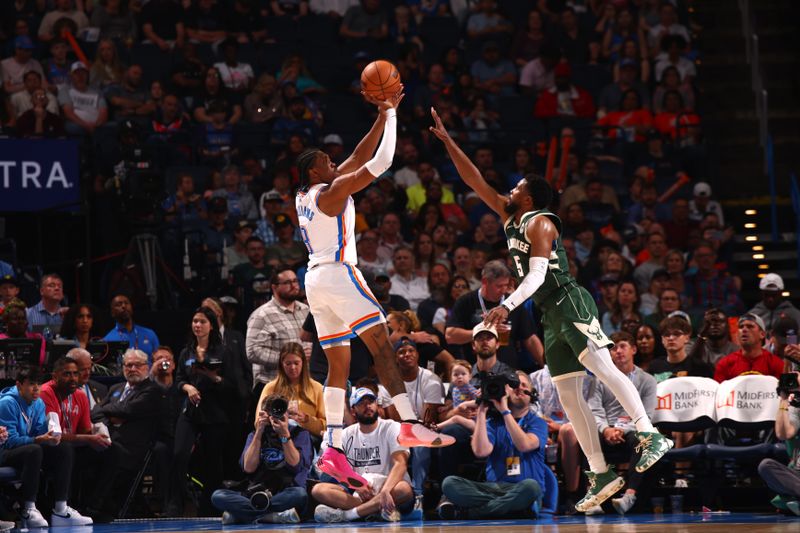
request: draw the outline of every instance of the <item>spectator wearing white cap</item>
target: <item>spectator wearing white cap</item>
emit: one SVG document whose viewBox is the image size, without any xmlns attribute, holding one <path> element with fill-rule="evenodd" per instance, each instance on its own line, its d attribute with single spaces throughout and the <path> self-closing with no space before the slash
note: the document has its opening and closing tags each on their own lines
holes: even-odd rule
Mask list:
<svg viewBox="0 0 800 533">
<path fill-rule="evenodd" d="M 724 217 L 722 208 L 719 202 L 711 199 L 712 193 L 711 186 L 705 182 L 697 182 L 693 189 L 693 198 L 689 203 L 690 213 L 689 217 L 691 221 L 697 223 L 701 222 L 705 214 L 710 212 L 716 214 L 718 218 L 720 226 L 724 226 Z"/>
<path fill-rule="evenodd" d="M 83 62 L 77 61 L 70 66 L 70 84 L 63 87 L 59 93 L 58 100 L 65 118 L 65 128 L 68 134 L 75 135 L 91 134 L 100 126 L 106 123 L 108 119 L 108 113 L 107 104 L 102 94 L 89 86 L 89 69 Z"/>
<path fill-rule="evenodd" d="M 763 299 L 747 312 L 758 316 L 764 321 L 765 327 L 768 332 L 772 330 L 778 320 L 783 317 L 790 317 L 800 324 L 800 311 L 790 302 L 782 297 L 782 293 L 785 287 L 784 282 L 780 275 L 773 273 L 768 273 L 759 281 L 759 288 Z"/>
<path fill-rule="evenodd" d="M 334 163 L 339 164 L 343 162 L 345 158 L 343 140 L 341 136 L 335 133 L 327 134 L 323 139 L 323 150 L 330 158 Z"/>
</svg>

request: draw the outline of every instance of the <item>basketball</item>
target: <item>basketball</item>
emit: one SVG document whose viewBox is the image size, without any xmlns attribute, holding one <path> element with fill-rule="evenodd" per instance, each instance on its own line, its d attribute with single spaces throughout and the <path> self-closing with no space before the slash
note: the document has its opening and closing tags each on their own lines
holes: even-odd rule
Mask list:
<svg viewBox="0 0 800 533">
<path fill-rule="evenodd" d="M 392 63 L 385 60 L 377 60 L 367 65 L 361 73 L 361 85 L 363 92 L 367 95 L 372 96 L 380 100 L 386 100 L 395 94 L 400 90 L 401 80 L 398 70 Z"/>
</svg>

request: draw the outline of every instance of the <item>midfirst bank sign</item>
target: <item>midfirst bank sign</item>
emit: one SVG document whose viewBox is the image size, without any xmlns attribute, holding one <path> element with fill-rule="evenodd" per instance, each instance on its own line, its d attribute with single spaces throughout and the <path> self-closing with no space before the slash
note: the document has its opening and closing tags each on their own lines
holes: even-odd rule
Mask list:
<svg viewBox="0 0 800 533">
<path fill-rule="evenodd" d="M 80 177 L 78 143 L 74 140 L 0 140 L 0 211 L 37 211 L 66 206 L 80 202 Z"/>
</svg>

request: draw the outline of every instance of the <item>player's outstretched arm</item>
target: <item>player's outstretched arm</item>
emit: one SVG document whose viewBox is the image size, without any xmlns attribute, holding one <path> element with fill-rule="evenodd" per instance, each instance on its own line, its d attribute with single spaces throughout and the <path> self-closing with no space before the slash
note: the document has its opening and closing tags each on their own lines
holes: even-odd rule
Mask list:
<svg viewBox="0 0 800 533">
<path fill-rule="evenodd" d="M 353 172 L 336 177 L 327 189 L 321 192 L 319 198 L 319 208 L 326 213 L 338 213 L 344 207 L 347 197 L 365 188 L 384 172 L 390 168 L 394 155 L 396 144 L 396 130 L 397 124 L 396 109 L 403 97 L 403 93 L 399 93 L 390 99 L 380 103 L 381 112 L 386 115 L 382 140 L 374 156 L 360 168 Z"/>
<path fill-rule="evenodd" d="M 379 110 L 377 118 L 368 132 L 358 144 L 350 156 L 338 166 L 338 171 L 343 174 L 355 171 L 366 163 L 373 155 L 383 132 L 386 117 L 381 106 L 382 102 L 373 96 L 367 94 L 362 91 L 362 94 L 367 101 L 377 106 Z M 398 95 L 403 95 L 403 86 L 401 84 Z"/>
<path fill-rule="evenodd" d="M 451 159 L 455 165 L 460 176 L 469 187 L 473 189 L 484 202 L 504 220 L 509 216 L 504 210 L 508 202 L 507 198 L 496 191 L 486 182 L 469 158 L 450 136 L 434 108 L 430 109 L 435 125 L 429 128 L 432 133 L 443 142 Z"/>
<path fill-rule="evenodd" d="M 558 230 L 551 220 L 544 216 L 534 217 L 527 226 L 526 235 L 531 244 L 528 274 L 524 277 L 515 291 L 507 297 L 501 305 L 490 310 L 484 319 L 484 323 L 496 326 L 506 321 L 511 311 L 520 306 L 535 293 L 544 282 L 549 266 L 549 259 L 552 248 L 552 244 L 558 236 Z"/>
</svg>

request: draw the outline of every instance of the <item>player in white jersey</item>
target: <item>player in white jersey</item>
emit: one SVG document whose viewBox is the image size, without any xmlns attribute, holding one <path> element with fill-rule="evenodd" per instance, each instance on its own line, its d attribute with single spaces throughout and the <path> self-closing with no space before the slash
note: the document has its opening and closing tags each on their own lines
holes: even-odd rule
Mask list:
<svg viewBox="0 0 800 533">
<path fill-rule="evenodd" d="M 298 157 L 297 161 L 302 187 L 295 200 L 301 234 L 309 252 L 309 260 L 305 283 L 308 302 L 329 367 L 324 396 L 327 425 L 327 447 L 317 463 L 321 470 L 354 489 L 367 487 L 366 480 L 353 471 L 341 449 L 343 413 L 345 405 L 345 390 L 350 364 L 350 339 L 358 335 L 372 354 L 379 379 L 392 395 L 393 403 L 403 421 L 398 442 L 404 446 L 445 446 L 455 442 L 452 437 L 435 433 L 418 422 L 408 398 L 389 339 L 382 308 L 372 294 L 358 269 L 354 234 L 355 210 L 351 195 L 365 188 L 391 166 L 396 144 L 396 108 L 403 96 L 402 90 L 385 102 L 369 99 L 380 108 L 379 118 L 351 156 L 337 168 L 326 153 L 316 150 L 307 150 Z M 365 161 L 375 149 L 382 128 L 382 140 L 371 160 Z"/>
</svg>

